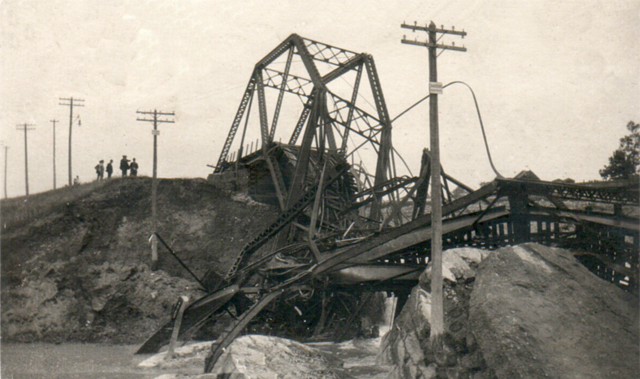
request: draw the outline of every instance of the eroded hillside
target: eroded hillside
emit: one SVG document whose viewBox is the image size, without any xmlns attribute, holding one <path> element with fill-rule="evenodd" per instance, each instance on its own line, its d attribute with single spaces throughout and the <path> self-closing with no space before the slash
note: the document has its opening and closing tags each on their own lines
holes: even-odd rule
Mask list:
<svg viewBox="0 0 640 379">
<path fill-rule="evenodd" d="M 39 195 L 38 206 L 44 203 L 48 211 L 29 220 L 6 226 L 2 232 L 2 335 L 5 340 L 32 341 L 105 341 L 138 343 L 165 321 L 179 295 L 201 296 L 196 283 L 165 249 L 159 247 L 159 268 L 155 271 L 150 270 L 151 200 L 151 178 L 120 178 L 107 181 L 89 191 L 79 191 L 77 198 L 63 198 L 55 191 Z M 223 274 L 237 252 L 252 238 L 274 220 L 278 209 L 256 203 L 242 195 L 228 193 L 215 188 L 202 179 L 163 179 L 158 182 L 158 232 L 182 260 L 201 278 L 208 269 Z M 3 216 L 18 211 L 3 204 Z"/>
</svg>

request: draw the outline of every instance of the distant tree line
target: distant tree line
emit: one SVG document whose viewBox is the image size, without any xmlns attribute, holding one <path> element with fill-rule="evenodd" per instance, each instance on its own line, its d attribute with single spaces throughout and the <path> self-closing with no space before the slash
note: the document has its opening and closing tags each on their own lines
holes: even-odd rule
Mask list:
<svg viewBox="0 0 640 379">
<path fill-rule="evenodd" d="M 618 149 L 614 151 L 611 157 L 609 157 L 609 164 L 599 171 L 601 177 L 605 180 L 628 179 L 633 175 L 640 172 L 640 124 L 630 121 L 627 126 L 629 134 L 620 139 L 620 144 Z"/>
</svg>

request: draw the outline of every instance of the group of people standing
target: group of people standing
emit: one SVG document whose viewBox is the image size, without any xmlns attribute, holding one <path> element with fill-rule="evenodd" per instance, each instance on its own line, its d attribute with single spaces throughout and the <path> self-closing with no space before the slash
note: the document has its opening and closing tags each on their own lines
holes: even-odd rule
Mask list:
<svg viewBox="0 0 640 379">
<path fill-rule="evenodd" d="M 120 168 L 123 177 L 126 177 L 128 172 L 130 172 L 129 176 L 136 177 L 139 166 L 134 157 L 131 162 L 124 154 L 120 162 Z M 110 160 L 105 169 L 104 160 L 100 160 L 98 165 L 95 166 L 98 181 L 103 180 L 105 171 L 107 172 L 108 178 L 111 178 L 113 171 L 113 160 Z"/>
<path fill-rule="evenodd" d="M 139 167 L 137 162 L 135 158 L 132 159 L 131 163 L 129 163 L 130 161 L 128 160 L 126 155 L 123 155 L 123 157 L 120 162 L 120 168 L 123 177 L 127 176 L 127 171 L 131 170 L 130 171 L 130 176 L 135 177 L 137 176 L 137 172 Z"/>
</svg>

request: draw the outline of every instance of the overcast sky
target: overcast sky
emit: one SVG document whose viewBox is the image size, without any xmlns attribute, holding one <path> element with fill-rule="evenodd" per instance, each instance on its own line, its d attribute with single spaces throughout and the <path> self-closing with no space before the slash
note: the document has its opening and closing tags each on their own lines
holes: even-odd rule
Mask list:
<svg viewBox="0 0 640 379">
<path fill-rule="evenodd" d="M 640 1 L 463 0 L 429 1 L 244 1 L 36 0 L 28 1 L 2 0 L 0 7 L 2 19 L 0 105 L 1 139 L 8 148 L 7 188 L 9 197 L 25 195 L 24 134 L 15 127 L 23 122 L 36 125 L 28 134 L 28 149 L 30 194 L 53 189 L 53 124 L 49 121 L 56 118 L 56 164 L 58 188 L 68 183 L 69 106 L 60 106 L 59 98 L 84 98 L 84 106 L 73 111 L 80 116 L 81 126 L 73 125 L 73 173 L 83 182 L 94 180 L 94 167 L 100 159 L 118 161 L 123 154 L 138 158 L 141 175 L 151 175 L 153 150 L 152 123 L 136 121 L 136 110 L 159 110 L 176 113 L 175 124 L 160 124 L 158 176 L 163 177 L 206 177 L 211 171 L 207 164 L 215 165 L 255 63 L 292 33 L 352 51 L 370 53 L 374 58 L 391 118 L 427 94 L 427 49 L 399 43 L 403 36 L 424 40 L 426 35 L 399 28 L 403 22 L 425 25 L 431 20 L 448 28 L 465 29 L 468 37 L 448 40 L 468 47 L 466 53 L 447 51 L 438 57 L 438 79 L 444 83 L 460 80 L 470 84 L 477 96 L 496 168 L 508 178 L 527 168 L 545 180 L 569 177 L 579 181 L 597 179 L 630 119 L 640 123 Z M 495 177 L 488 162 L 472 98 L 465 86 L 451 86 L 440 97 L 440 135 L 443 167 L 447 173 L 474 187 Z M 393 142 L 415 173 L 419 169 L 421 149 L 428 146 L 428 102 L 423 103 L 393 123 Z"/>
</svg>

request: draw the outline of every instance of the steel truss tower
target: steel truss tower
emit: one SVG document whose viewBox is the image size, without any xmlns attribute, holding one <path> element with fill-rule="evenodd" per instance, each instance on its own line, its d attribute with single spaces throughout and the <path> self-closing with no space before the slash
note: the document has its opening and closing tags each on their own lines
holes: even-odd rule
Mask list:
<svg viewBox="0 0 640 379">
<path fill-rule="evenodd" d="M 374 189 L 396 175 L 392 162 L 391 123 L 373 58 L 367 54 L 361 54 L 328 45 L 292 34 L 256 64 L 242 98 L 213 174 L 220 173 L 231 167 L 231 155 L 238 158 L 247 153 L 243 148 L 251 105 L 257 93 L 261 147 L 264 159 L 272 177 L 281 208 L 286 210 L 302 196 L 307 175 L 315 168 L 310 166 L 310 157 L 312 150 L 353 159 L 360 149 L 368 148 L 376 154 L 375 172 L 368 182 Z M 286 136 L 289 145 L 300 145 L 300 153 L 297 159 L 294 178 L 287 184 L 282 179 L 282 174 L 274 158 L 268 153 L 273 146 L 283 107 L 285 95 L 294 95 L 301 101 L 295 125 L 289 125 L 292 132 Z M 373 190 L 372 194 L 378 201 L 372 202 L 370 218 L 378 220 L 381 216 L 380 211 L 381 191 Z M 232 149 L 234 139 L 244 119 L 245 121 L 238 150 Z M 361 89 L 362 73 L 366 72 L 371 92 Z M 272 92 L 272 100 L 268 106 L 267 90 Z"/>
</svg>

